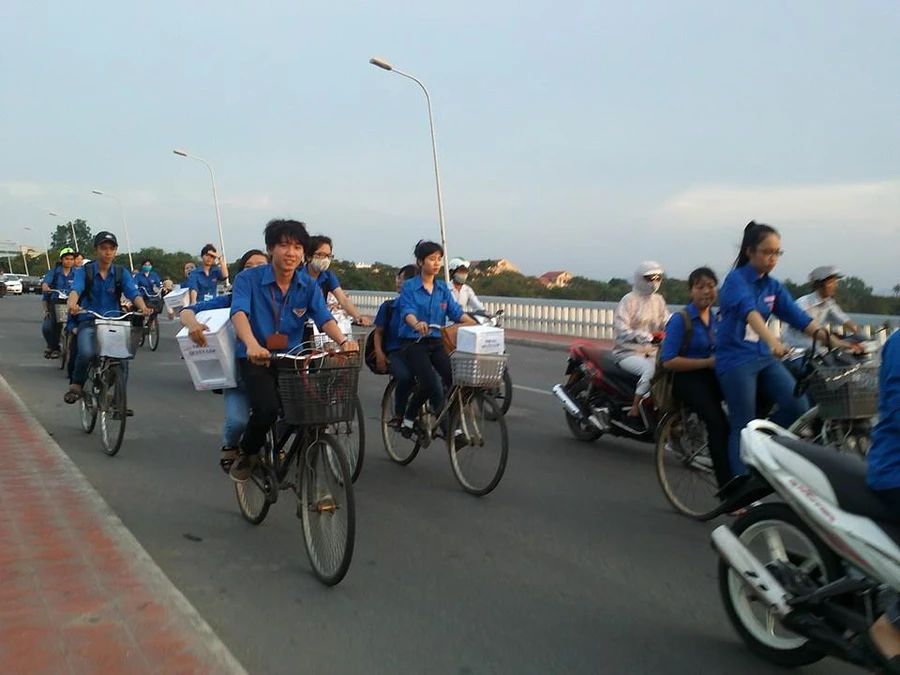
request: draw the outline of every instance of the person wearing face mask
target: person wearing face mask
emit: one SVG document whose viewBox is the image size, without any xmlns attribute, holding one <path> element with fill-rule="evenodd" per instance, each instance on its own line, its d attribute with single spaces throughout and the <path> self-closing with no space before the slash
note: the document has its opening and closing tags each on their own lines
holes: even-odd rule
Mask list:
<svg viewBox="0 0 900 675">
<path fill-rule="evenodd" d="M 301 273 L 318 285 L 327 301 L 329 293 L 333 294 L 341 308 L 350 316 L 354 323 L 364 326 L 371 326 L 371 320 L 361 314 L 343 290 L 337 277 L 329 268 L 334 258 L 331 239 L 323 235 L 316 235 L 309 238 L 309 244 L 306 248 L 307 263 L 303 268 Z"/>
<path fill-rule="evenodd" d="M 159 293 L 162 287 L 162 282 L 159 276 L 153 269 L 152 259 L 146 258 L 142 261 L 140 269 L 135 276 L 135 283 L 145 297 L 155 295 Z"/>
<path fill-rule="evenodd" d="M 615 346 L 612 353 L 618 358 L 619 367 L 639 378 L 632 405 L 623 426 L 637 435 L 646 431 L 646 424 L 640 413 L 640 401 L 649 394 L 651 382 L 654 373 L 657 347 L 669 317 L 668 307 L 664 299 L 658 292 L 661 284 L 664 269 L 657 263 L 650 260 L 641 263 L 635 271 L 633 289 L 623 297 L 617 306 L 614 317 Z"/>
<path fill-rule="evenodd" d="M 452 280 L 451 292 L 454 298 L 462 308 L 464 312 L 470 313 L 472 312 L 483 313 L 486 309 L 475 293 L 471 286 L 467 284 L 470 266 L 470 264 L 467 260 L 460 258 L 455 258 L 450 260 L 448 265 Z"/>
</svg>

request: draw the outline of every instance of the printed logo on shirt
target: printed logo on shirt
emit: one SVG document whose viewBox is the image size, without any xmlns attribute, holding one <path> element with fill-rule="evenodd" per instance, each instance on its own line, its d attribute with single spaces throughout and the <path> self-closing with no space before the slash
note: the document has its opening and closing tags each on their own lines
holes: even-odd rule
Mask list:
<svg viewBox="0 0 900 675">
<path fill-rule="evenodd" d="M 293 312 L 296 317 L 301 318 L 305 315 L 306 311 L 307 311 L 306 308 L 296 308 L 298 309 L 293 309 Z"/>
<path fill-rule="evenodd" d="M 441 303 L 440 306 L 442 310 L 446 311 L 448 305 L 446 304 L 448 303 Z"/>
<path fill-rule="evenodd" d="M 769 295 L 764 298 L 764 302 L 766 303 L 769 308 L 771 311 L 774 307 L 776 296 L 774 295 Z"/>
</svg>

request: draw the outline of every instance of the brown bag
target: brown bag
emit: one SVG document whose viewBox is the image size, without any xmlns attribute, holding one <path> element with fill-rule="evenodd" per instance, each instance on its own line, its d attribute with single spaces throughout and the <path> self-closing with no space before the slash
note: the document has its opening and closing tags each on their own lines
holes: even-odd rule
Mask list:
<svg viewBox="0 0 900 675">
<path fill-rule="evenodd" d="M 456 350 L 457 336 L 459 325 L 455 324 L 441 329 L 441 334 L 443 343 L 445 350 L 448 354 L 452 354 Z"/>
</svg>

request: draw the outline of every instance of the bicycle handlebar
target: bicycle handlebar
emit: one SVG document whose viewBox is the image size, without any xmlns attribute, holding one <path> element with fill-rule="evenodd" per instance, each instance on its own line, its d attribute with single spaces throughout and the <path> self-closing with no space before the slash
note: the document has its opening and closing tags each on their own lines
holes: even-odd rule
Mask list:
<svg viewBox="0 0 900 675">
<path fill-rule="evenodd" d="M 127 319 L 133 316 L 143 316 L 136 312 L 128 312 L 119 316 L 115 317 L 111 316 L 105 316 L 91 310 L 82 309 L 78 314 L 88 314 L 92 315 L 96 318 L 103 320 L 111 320 L 118 321 Z"/>
</svg>

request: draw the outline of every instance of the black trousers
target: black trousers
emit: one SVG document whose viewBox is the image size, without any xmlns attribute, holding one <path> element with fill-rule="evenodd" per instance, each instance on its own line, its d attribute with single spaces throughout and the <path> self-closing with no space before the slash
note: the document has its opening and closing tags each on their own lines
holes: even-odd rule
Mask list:
<svg viewBox="0 0 900 675">
<path fill-rule="evenodd" d="M 676 373 L 673 382 L 673 392 L 676 398 L 683 403 L 703 421 L 707 429 L 709 449 L 717 482 L 720 489 L 726 485 L 732 477 L 728 453 L 728 443 L 730 427 L 729 422 L 722 408 L 723 397 L 718 379 L 712 368 Z"/>
<path fill-rule="evenodd" d="M 415 419 L 420 408 L 429 400 L 436 400 L 442 393 L 439 389 L 440 384 L 433 375 L 433 369 L 437 371 L 445 387 L 449 387 L 452 383 L 452 371 L 450 358 L 445 349 L 442 340 L 438 338 L 430 338 L 419 341 L 407 340 L 403 354 L 408 366 L 417 381 L 417 386 L 410 398 L 407 406 L 406 419 Z"/>
<path fill-rule="evenodd" d="M 251 412 L 240 445 L 242 451 L 249 455 L 258 454 L 265 443 L 267 434 L 278 419 L 280 407 L 277 384 L 277 372 L 272 366 L 261 366 L 253 364 L 247 359 L 239 360 L 240 377 L 242 378 Z"/>
</svg>

